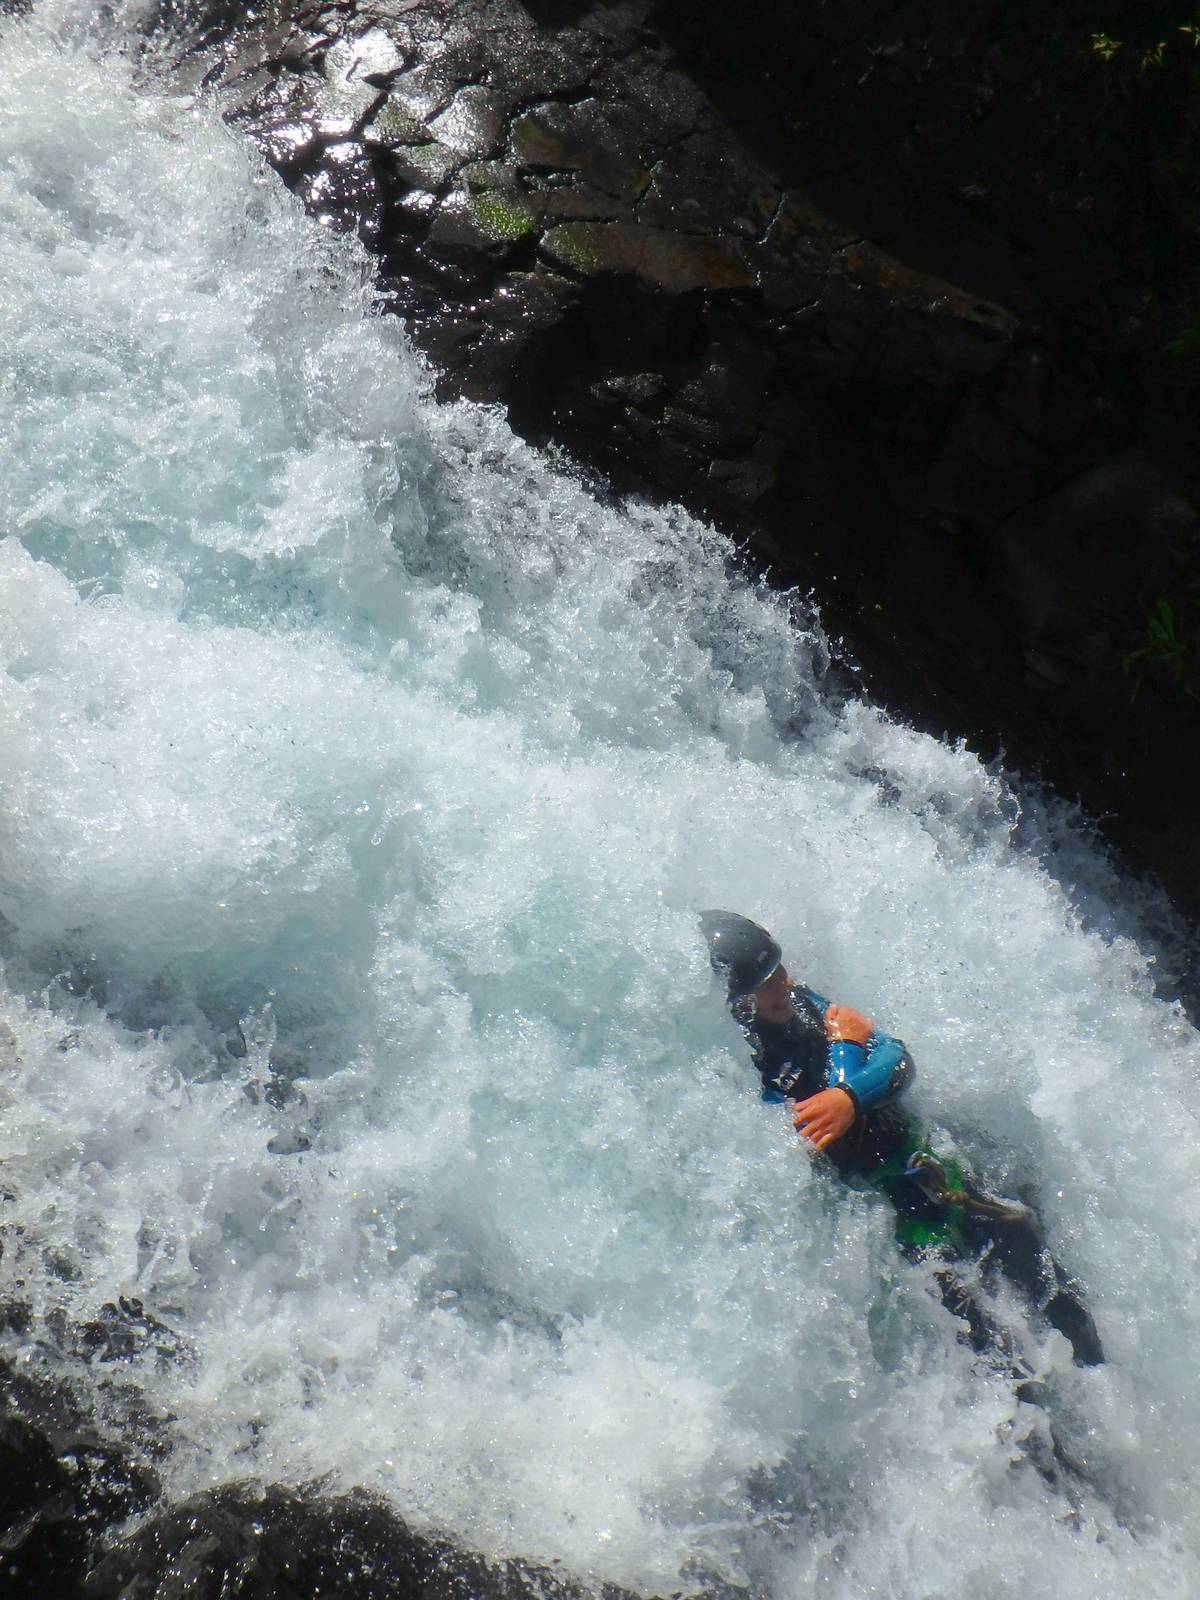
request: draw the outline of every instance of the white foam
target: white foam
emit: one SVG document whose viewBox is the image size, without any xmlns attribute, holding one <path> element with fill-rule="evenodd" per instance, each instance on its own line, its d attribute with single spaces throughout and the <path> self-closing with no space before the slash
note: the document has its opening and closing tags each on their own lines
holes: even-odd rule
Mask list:
<svg viewBox="0 0 1200 1600">
<path fill-rule="evenodd" d="M 1156 1001 L 1138 948 L 1082 930 L 1065 892 L 1014 841 L 1009 796 L 975 761 L 854 704 L 839 715 L 821 699 L 824 642 L 776 601 L 727 576 L 723 543 L 679 514 L 601 509 L 484 411 L 435 407 L 395 325 L 367 315 L 358 255 L 318 232 L 215 118 L 32 21 L 2 25 L 0 276 L 23 291 L 0 308 L 6 470 L 0 562 L 0 897 L 14 1044 L 0 1053 L 6 1172 L 25 1232 L 0 1269 L 26 1278 L 37 1310 L 86 1318 L 117 1295 L 136 1296 L 192 1342 L 190 1365 L 140 1363 L 141 1383 L 175 1418 L 167 1481 L 178 1493 L 237 1474 L 377 1487 L 415 1517 L 495 1553 L 516 1552 L 647 1588 L 678 1588 L 713 1572 L 781 1594 L 1180 1595 L 1197 1590 L 1195 1038 L 1176 1009 Z M 897 1258 L 887 1212 L 812 1171 L 780 1114 L 763 1107 L 695 931 L 695 909 L 724 903 L 767 921 L 812 985 L 865 1007 L 907 1038 L 920 1063 L 919 1103 L 997 1180 L 1036 1187 L 1057 1255 L 1086 1280 L 1111 1363 L 1080 1374 L 1056 1334 L 1031 1346 L 1059 1388 L 1062 1424 L 1096 1481 L 1073 1518 L 1017 1451 L 1013 1434 L 1046 1424 L 962 1347 L 924 1272 Z M 306 1111 L 262 1100 L 269 1058 L 305 1079 Z M 266 1142 L 300 1123 L 312 1149 L 275 1157 Z"/>
</svg>

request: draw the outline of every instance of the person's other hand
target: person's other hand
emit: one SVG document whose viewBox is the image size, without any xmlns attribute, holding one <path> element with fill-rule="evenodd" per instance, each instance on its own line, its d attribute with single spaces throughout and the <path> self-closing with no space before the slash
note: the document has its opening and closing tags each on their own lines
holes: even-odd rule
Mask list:
<svg viewBox="0 0 1200 1600">
<path fill-rule="evenodd" d="M 827 1038 L 832 1041 L 849 1041 L 865 1047 L 875 1028 L 870 1019 L 851 1007 L 833 1003 L 827 1009 L 823 1018 Z"/>
<path fill-rule="evenodd" d="M 797 1131 L 817 1149 L 822 1150 L 846 1133 L 854 1122 L 855 1106 L 852 1096 L 842 1088 L 832 1087 L 820 1091 L 795 1105 L 793 1119 Z"/>
</svg>

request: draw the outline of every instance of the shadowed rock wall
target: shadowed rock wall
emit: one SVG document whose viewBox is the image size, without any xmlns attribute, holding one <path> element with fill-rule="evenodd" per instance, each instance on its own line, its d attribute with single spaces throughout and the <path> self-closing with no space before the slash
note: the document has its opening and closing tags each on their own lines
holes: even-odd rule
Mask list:
<svg viewBox="0 0 1200 1600">
<path fill-rule="evenodd" d="M 1099 54 L 1091 39 L 1107 18 L 1082 5 L 983 4 L 969 13 L 935 1 L 703 10 L 639 0 L 597 9 L 539 0 L 359 0 L 303 6 L 193 55 L 186 71 L 226 84 L 230 115 L 326 224 L 356 229 L 377 257 L 384 296 L 435 363 L 441 392 L 500 402 L 525 436 L 559 442 L 617 487 L 680 500 L 738 536 L 778 582 L 812 588 L 875 695 L 920 724 L 1044 773 L 1190 906 L 1200 903 L 1200 857 L 1190 800 L 1197 778 L 1193 624 L 1197 624 L 1196 355 L 1186 318 L 1200 315 L 1200 275 L 1193 256 L 1200 179 L 1192 152 L 1197 73 L 1177 30 L 1158 63 Z M 1134 18 L 1143 32 L 1120 48 L 1146 49 L 1146 9 L 1110 4 L 1113 30 Z"/>
</svg>

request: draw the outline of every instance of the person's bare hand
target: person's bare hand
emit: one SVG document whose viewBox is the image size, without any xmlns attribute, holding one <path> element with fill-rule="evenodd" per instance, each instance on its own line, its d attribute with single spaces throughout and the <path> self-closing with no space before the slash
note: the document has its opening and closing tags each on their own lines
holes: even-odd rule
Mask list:
<svg viewBox="0 0 1200 1600">
<path fill-rule="evenodd" d="M 820 1091 L 795 1105 L 793 1119 L 797 1131 L 818 1150 L 824 1149 L 848 1131 L 855 1119 L 855 1107 L 853 1099 L 847 1091 L 837 1086 Z"/>
</svg>

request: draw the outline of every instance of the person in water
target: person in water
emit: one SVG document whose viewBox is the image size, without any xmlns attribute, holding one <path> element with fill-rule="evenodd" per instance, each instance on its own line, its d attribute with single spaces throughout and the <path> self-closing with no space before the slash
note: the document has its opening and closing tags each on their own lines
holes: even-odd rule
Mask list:
<svg viewBox="0 0 1200 1600">
<path fill-rule="evenodd" d="M 896 1104 L 913 1080 L 915 1069 L 906 1047 L 852 1007 L 830 1002 L 793 981 L 783 964 L 781 947 L 763 927 L 736 913 L 709 909 L 700 918 L 714 968 L 725 978 L 730 1008 L 750 1043 L 766 1101 L 790 1104 L 796 1131 L 848 1181 L 863 1181 L 886 1194 L 897 1212 L 896 1238 L 907 1255 L 937 1259 L 939 1287 L 947 1307 L 966 1320 L 975 1349 L 994 1350 L 1005 1342 L 951 1265 L 973 1257 L 985 1263 L 985 1276 L 998 1268 L 1070 1343 L 1077 1365 L 1096 1365 L 1104 1359 L 1099 1337 L 1080 1290 L 1048 1255 L 1029 1206 L 990 1194 L 954 1161 L 937 1159 L 929 1150 L 919 1124 Z"/>
</svg>

